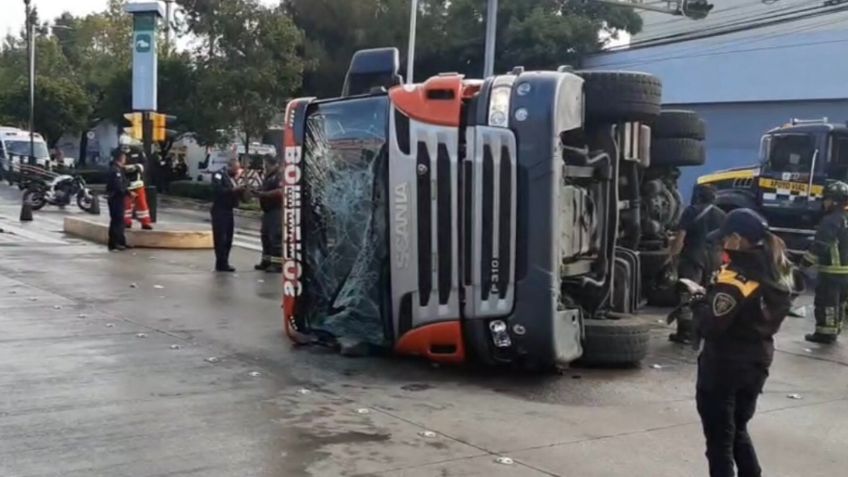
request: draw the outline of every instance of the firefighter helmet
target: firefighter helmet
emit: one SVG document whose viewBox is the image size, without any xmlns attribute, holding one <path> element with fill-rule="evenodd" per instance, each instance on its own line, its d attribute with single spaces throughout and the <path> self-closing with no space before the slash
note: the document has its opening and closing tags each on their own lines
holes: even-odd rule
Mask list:
<svg viewBox="0 0 848 477">
<path fill-rule="evenodd" d="M 848 184 L 841 181 L 834 181 L 826 185 L 823 194 L 823 199 L 832 201 L 838 204 L 848 204 Z"/>
</svg>

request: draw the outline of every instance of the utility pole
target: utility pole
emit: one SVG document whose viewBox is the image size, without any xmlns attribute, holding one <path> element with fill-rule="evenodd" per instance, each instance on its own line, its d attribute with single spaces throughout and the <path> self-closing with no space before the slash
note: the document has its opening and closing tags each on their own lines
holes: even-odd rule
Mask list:
<svg viewBox="0 0 848 477">
<path fill-rule="evenodd" d="M 165 56 L 169 58 L 171 51 L 171 28 L 172 12 L 173 0 L 165 0 L 166 4 L 165 25 Z"/>
<path fill-rule="evenodd" d="M 29 131 L 30 147 L 29 161 L 32 162 L 34 159 L 34 114 L 35 88 L 35 54 L 34 29 L 32 15 L 31 0 L 24 0 L 26 13 L 25 25 L 27 38 L 28 71 L 29 85 L 29 120 L 28 127 Z"/>
<path fill-rule="evenodd" d="M 418 0 L 411 0 L 410 22 L 409 33 L 408 55 L 407 58 L 407 83 L 409 84 L 413 83 L 414 65 L 415 58 L 416 38 L 418 7 Z"/>
<path fill-rule="evenodd" d="M 484 65 L 484 78 L 492 76 L 494 72 L 495 53 L 496 45 L 497 20 L 498 8 L 498 0 L 488 0 L 487 10 L 486 33 Z"/>
</svg>

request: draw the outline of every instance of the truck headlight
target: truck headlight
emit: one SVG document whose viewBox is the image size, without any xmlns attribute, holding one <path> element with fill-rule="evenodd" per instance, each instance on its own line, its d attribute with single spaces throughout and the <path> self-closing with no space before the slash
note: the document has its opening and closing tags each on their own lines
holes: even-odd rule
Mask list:
<svg viewBox="0 0 848 477">
<path fill-rule="evenodd" d="M 493 81 L 492 89 L 489 102 L 489 107 L 488 122 L 489 126 L 508 128 L 509 126 L 510 107 L 511 101 L 512 87 L 516 79 L 513 75 L 497 76 Z"/>
</svg>

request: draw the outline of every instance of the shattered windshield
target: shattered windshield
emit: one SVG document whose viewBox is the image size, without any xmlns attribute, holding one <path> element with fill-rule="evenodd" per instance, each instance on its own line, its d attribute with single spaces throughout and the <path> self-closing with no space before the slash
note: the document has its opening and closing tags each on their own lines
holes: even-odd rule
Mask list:
<svg viewBox="0 0 848 477">
<path fill-rule="evenodd" d="M 378 346 L 386 345 L 383 302 L 388 292 L 387 261 L 388 256 L 386 199 L 387 161 L 386 143 L 388 99 L 383 96 L 312 105 L 307 118 L 303 156 L 304 175 L 306 186 L 306 203 L 304 209 L 304 257 L 305 265 L 303 311 L 311 329 L 328 333 L 337 338 L 343 337 Z"/>
<path fill-rule="evenodd" d="M 812 166 L 813 157 L 816 150 L 816 137 L 808 134 L 778 134 L 771 137 L 771 148 L 769 160 L 770 168 L 776 171 L 798 173 L 808 173 Z"/>
</svg>

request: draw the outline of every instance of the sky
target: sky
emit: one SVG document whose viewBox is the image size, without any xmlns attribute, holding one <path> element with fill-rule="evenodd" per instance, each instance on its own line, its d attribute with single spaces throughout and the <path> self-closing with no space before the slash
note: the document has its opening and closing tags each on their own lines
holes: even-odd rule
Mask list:
<svg viewBox="0 0 848 477">
<path fill-rule="evenodd" d="M 104 8 L 107 2 L 106 0 L 32 0 L 32 5 L 37 6 L 40 19 L 52 19 L 58 16 L 63 12 L 68 11 L 75 15 L 84 15 Z M 3 15 L 0 15 L 0 33 L 3 37 L 8 33 L 17 34 L 23 27 L 25 19 L 25 8 L 23 0 L 0 0 L 0 3 L 4 3 Z"/>
</svg>

